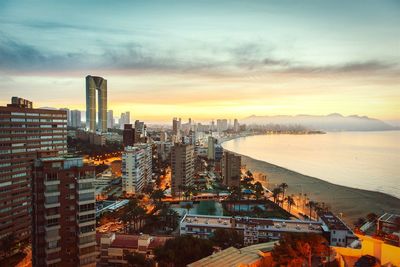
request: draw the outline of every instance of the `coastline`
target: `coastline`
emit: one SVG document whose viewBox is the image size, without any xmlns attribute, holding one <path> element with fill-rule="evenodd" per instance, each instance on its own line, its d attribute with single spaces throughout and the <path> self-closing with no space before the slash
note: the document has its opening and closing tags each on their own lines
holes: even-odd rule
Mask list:
<svg viewBox="0 0 400 267">
<path fill-rule="evenodd" d="M 273 189 L 276 185 L 284 182 L 288 184 L 287 193 L 292 194 L 306 193 L 311 200 L 327 204 L 334 213 L 338 214 L 342 213 L 342 217 L 345 222 L 351 225 L 360 217 L 365 217 L 367 214 L 372 212 L 380 215 L 386 212 L 400 213 L 400 199 L 384 193 L 354 188 L 338 185 L 313 177 L 309 176 L 275 165 L 269 163 L 265 161 L 257 160 L 248 156 L 230 151 L 241 156 L 243 165 L 253 172 L 259 172 L 267 175 L 267 183 L 262 183 L 270 189 Z"/>
</svg>

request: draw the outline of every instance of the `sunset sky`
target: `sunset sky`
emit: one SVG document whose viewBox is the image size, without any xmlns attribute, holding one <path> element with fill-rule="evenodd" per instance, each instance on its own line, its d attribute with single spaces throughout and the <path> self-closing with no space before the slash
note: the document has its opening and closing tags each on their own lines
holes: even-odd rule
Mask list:
<svg viewBox="0 0 400 267">
<path fill-rule="evenodd" d="M 220 118 L 243 118 L 250 115 L 305 114 L 321 115 L 336 112 L 346 115 L 359 114 L 386 120 L 400 120 L 400 1 L 315 1 L 254 1 L 216 0 L 178 1 L 169 0 L 151 1 L 14 1 L 0 0 L 0 104 L 5 105 L 13 95 L 34 100 L 35 107 L 48 106 L 85 110 L 85 76 L 89 74 L 102 76 L 108 80 L 108 105 L 116 114 L 128 110 L 132 112 L 132 118 L 148 121 L 168 121 L 175 116 L 205 120 Z"/>
</svg>

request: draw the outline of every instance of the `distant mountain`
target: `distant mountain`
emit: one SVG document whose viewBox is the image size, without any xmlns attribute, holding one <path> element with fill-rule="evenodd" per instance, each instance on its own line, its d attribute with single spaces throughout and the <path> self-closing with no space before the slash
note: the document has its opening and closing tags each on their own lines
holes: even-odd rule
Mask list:
<svg viewBox="0 0 400 267">
<path fill-rule="evenodd" d="M 300 125 L 312 130 L 335 131 L 372 131 L 395 130 L 399 128 L 377 119 L 370 118 L 366 116 L 350 115 L 352 116 L 344 116 L 338 113 L 334 113 L 324 116 L 303 115 L 289 116 L 284 115 L 270 116 L 259 116 L 253 115 L 242 120 L 239 122 L 251 125 L 251 124 L 264 125 L 270 124 L 291 125 Z"/>
</svg>

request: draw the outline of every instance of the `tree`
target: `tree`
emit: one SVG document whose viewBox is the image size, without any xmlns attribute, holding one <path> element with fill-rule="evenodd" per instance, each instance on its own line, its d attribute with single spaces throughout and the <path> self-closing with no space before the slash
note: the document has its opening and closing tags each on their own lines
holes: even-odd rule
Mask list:
<svg viewBox="0 0 400 267">
<path fill-rule="evenodd" d="M 156 209 L 159 209 L 161 205 L 163 197 L 164 199 L 165 197 L 165 195 L 164 190 L 160 189 L 157 189 L 151 193 L 150 197 L 153 201 L 155 203 Z"/>
<path fill-rule="evenodd" d="M 231 229 L 219 229 L 215 230 L 211 238 L 210 239 L 214 244 L 215 245 L 222 248 L 223 249 L 225 249 L 229 247 L 235 247 L 239 248 L 243 246 L 244 239 L 243 234 L 239 233 L 235 230 Z"/>
<path fill-rule="evenodd" d="M 311 261 L 313 256 L 315 261 L 320 261 L 320 258 L 328 254 L 330 249 L 325 239 L 321 235 L 308 233 L 309 234 L 301 233 L 292 234 L 284 234 L 279 242 L 275 246 L 272 252 L 272 256 L 274 260 L 278 266 L 311 266 Z"/>
<path fill-rule="evenodd" d="M 212 254 L 213 250 L 213 243 L 209 240 L 197 238 L 192 236 L 184 235 L 171 239 L 167 240 L 164 245 L 155 249 L 154 252 L 156 261 L 160 264 L 161 267 L 167 266 L 182 267 L 208 256 Z"/>
<path fill-rule="evenodd" d="M 260 182 L 256 182 L 254 185 L 255 196 L 257 200 L 264 194 L 264 189 L 261 183 Z"/>
<path fill-rule="evenodd" d="M 292 205 L 295 205 L 295 202 L 293 197 L 291 196 L 287 196 L 286 199 L 288 206 L 288 210 L 290 214 L 291 210 Z"/>
<path fill-rule="evenodd" d="M 185 210 L 186 208 L 188 215 L 190 213 L 190 209 L 194 208 L 192 207 L 194 206 L 190 203 L 186 203 L 185 206 Z"/>
<path fill-rule="evenodd" d="M 282 189 L 279 187 L 275 188 L 272 190 L 272 195 L 274 199 L 274 202 L 277 203 L 277 199 L 278 199 L 280 194 L 282 193 Z"/>
<path fill-rule="evenodd" d="M 282 199 L 285 199 L 285 194 L 287 187 L 288 189 L 288 184 L 286 183 L 282 183 L 278 186 L 282 189 Z"/>
<path fill-rule="evenodd" d="M 135 253 L 130 253 L 128 252 L 124 254 L 124 258 L 127 260 L 128 264 L 129 267 L 151 267 L 155 266 L 155 264 L 153 260 L 149 259 L 146 258 L 144 254 L 133 252 Z"/>
<path fill-rule="evenodd" d="M 309 208 L 309 217 L 311 221 L 312 218 L 312 211 L 316 205 L 316 202 L 312 201 L 310 201 L 306 204 Z"/>
</svg>

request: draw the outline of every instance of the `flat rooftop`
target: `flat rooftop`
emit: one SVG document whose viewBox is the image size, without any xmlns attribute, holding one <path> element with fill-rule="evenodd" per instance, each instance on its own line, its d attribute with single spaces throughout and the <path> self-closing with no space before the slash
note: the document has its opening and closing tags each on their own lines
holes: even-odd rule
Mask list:
<svg viewBox="0 0 400 267">
<path fill-rule="evenodd" d="M 324 212 L 318 214 L 320 218 L 326 225 L 329 229 L 330 230 L 346 230 L 351 231 L 351 229 L 345 224 L 336 216 L 331 212 Z"/>
<path fill-rule="evenodd" d="M 262 228 L 274 231 L 278 231 L 305 232 L 322 232 L 321 223 L 317 222 L 294 220 L 268 219 L 260 218 L 238 217 L 233 218 L 225 216 L 212 216 L 192 215 L 190 214 L 185 216 L 181 221 L 187 225 L 210 227 L 233 228 L 234 223 L 236 228 L 244 228 L 245 225 L 251 225 L 258 226 Z"/>
</svg>

